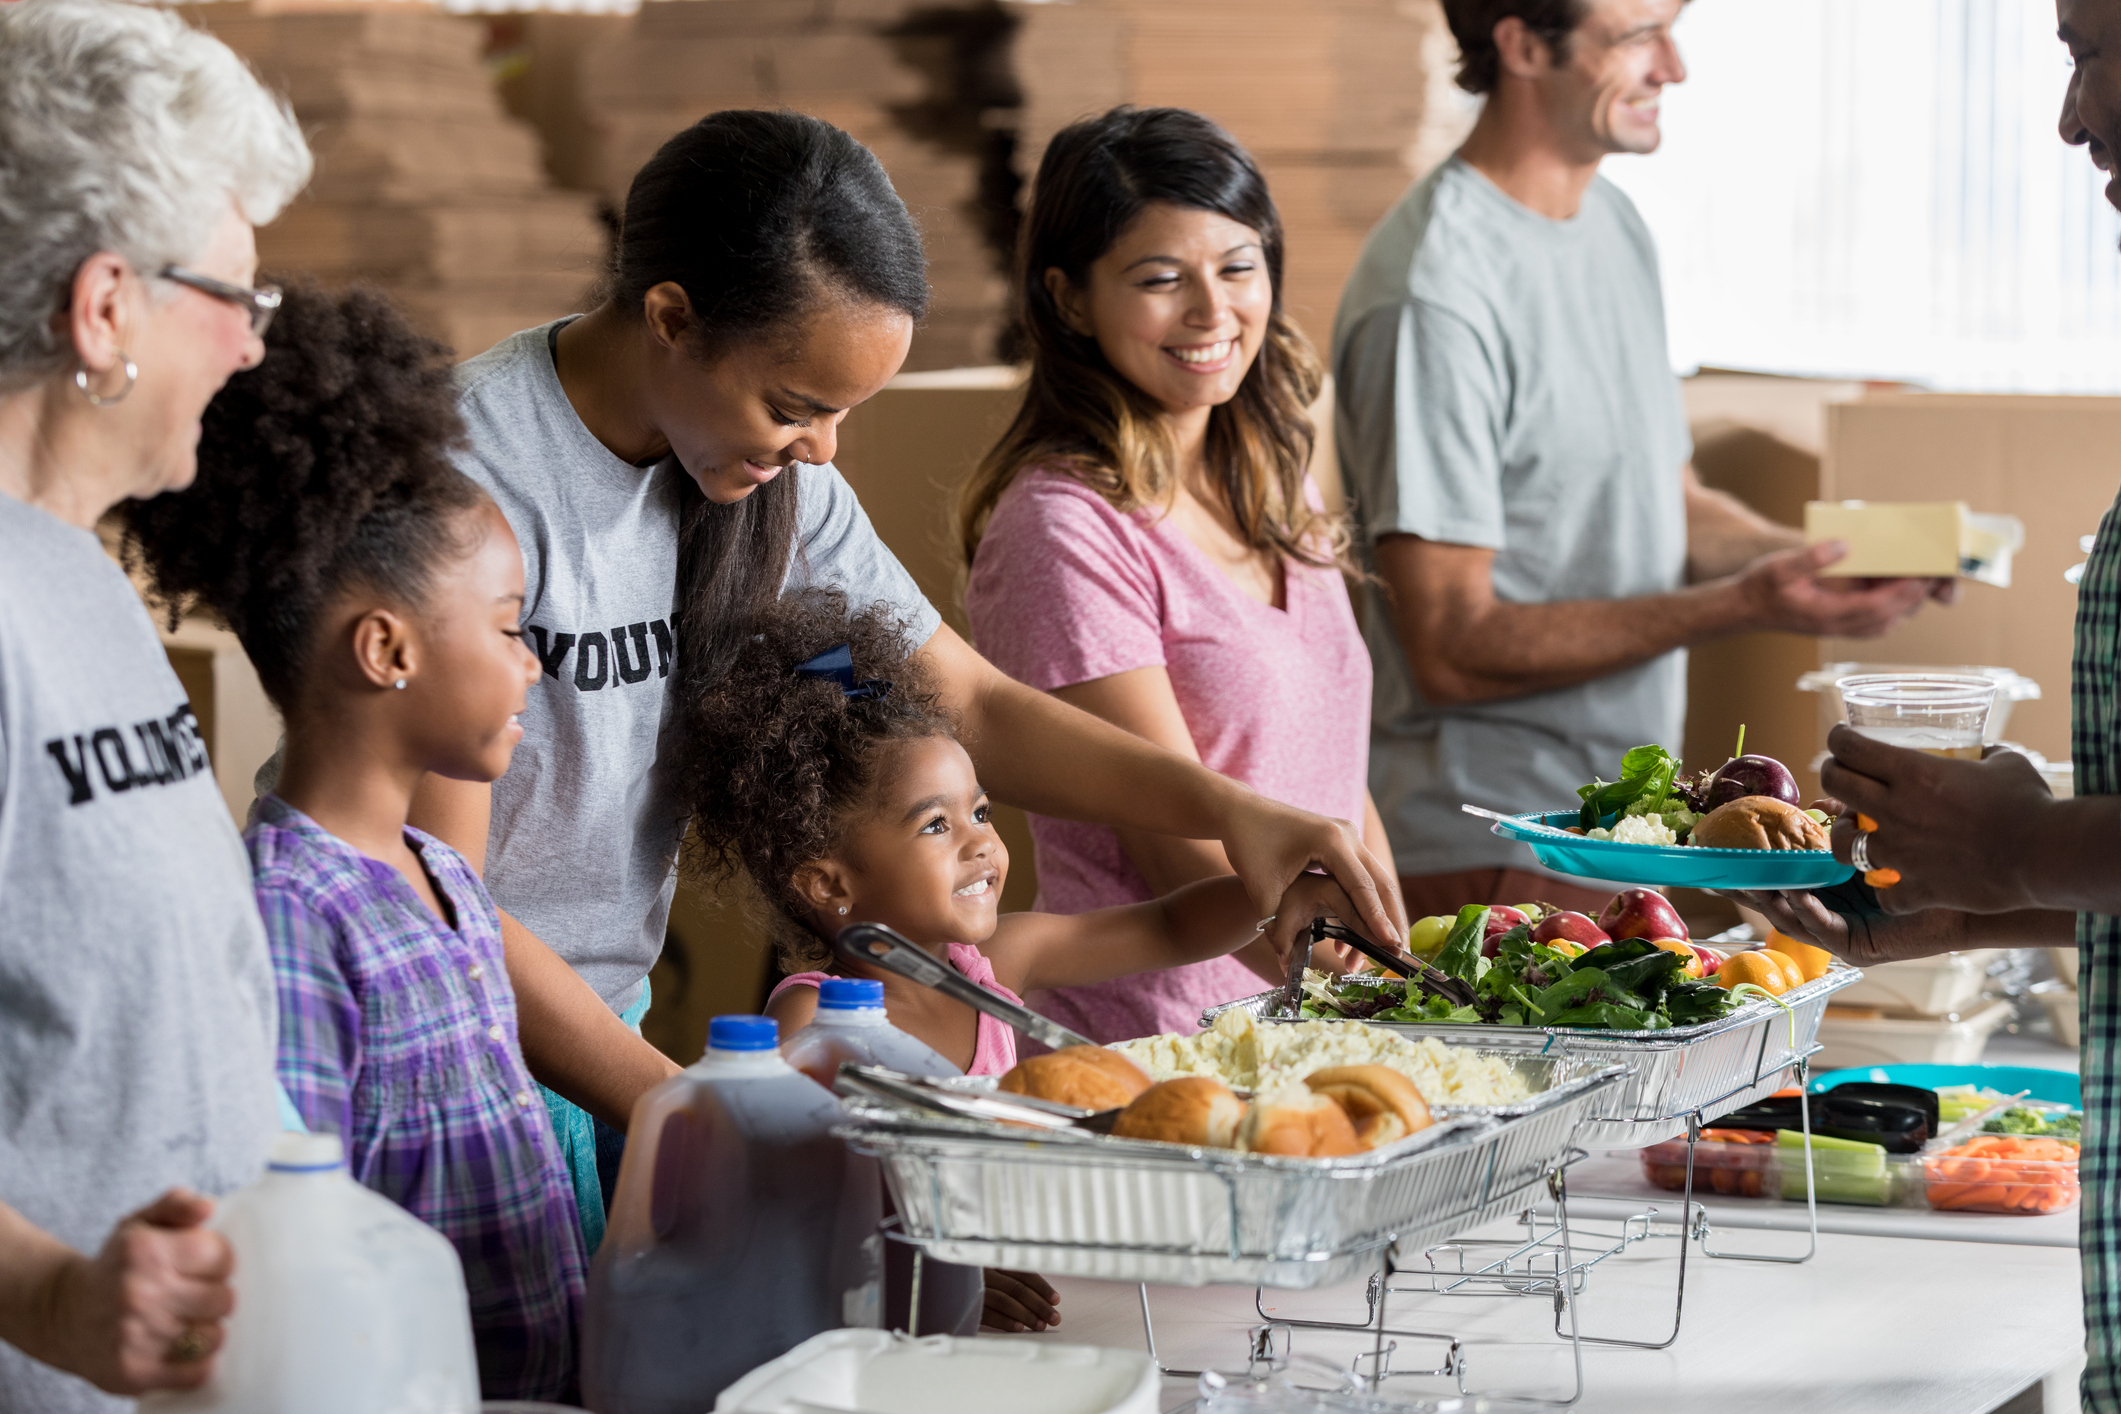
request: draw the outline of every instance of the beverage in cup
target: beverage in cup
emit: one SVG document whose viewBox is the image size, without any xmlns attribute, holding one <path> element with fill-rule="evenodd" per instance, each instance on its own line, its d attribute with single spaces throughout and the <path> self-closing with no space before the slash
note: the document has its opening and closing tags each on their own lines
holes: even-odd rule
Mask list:
<svg viewBox="0 0 2121 1414">
<path fill-rule="evenodd" d="M 1890 673 L 1853 676 L 1837 680 L 1847 723 L 1860 734 L 1901 747 L 1947 758 L 1980 760 L 1988 721 L 1997 685 L 1991 678 L 1959 674 Z"/>
</svg>

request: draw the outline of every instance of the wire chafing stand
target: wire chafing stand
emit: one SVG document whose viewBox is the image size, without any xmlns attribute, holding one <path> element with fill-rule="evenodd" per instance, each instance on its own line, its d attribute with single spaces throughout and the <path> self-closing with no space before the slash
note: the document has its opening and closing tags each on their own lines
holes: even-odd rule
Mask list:
<svg viewBox="0 0 2121 1414">
<path fill-rule="evenodd" d="M 1434 1039 L 1447 1044 L 1628 1066 L 1629 1079 L 1612 1089 L 1578 1131 L 1576 1154 L 1558 1167 L 1553 1195 L 1554 1218 L 1543 1225 L 1531 1209 L 1522 1216 L 1531 1234 L 1525 1241 L 1478 1239 L 1429 1250 L 1397 1249 L 1398 1273 L 1426 1263 L 1428 1286 L 1390 1286 L 1390 1270 L 1373 1279 L 1369 1313 L 1363 1321 L 1295 1323 L 1323 1329 L 1364 1330 L 1378 1322 L 1385 1293 L 1553 1295 L 1558 1333 L 1562 1302 L 1580 1287 L 1590 1267 L 1654 1233 L 1655 1205 L 1624 1222 L 1609 1246 L 1594 1248 L 1580 1263 L 1567 1209 L 1566 1167 L 1591 1150 L 1643 1148 L 1683 1133 L 1687 1139 L 1686 1181 L 1680 1204 L 1680 1245 L 1671 1328 L 1660 1340 L 1581 1335 L 1583 1342 L 1650 1349 L 1666 1349 L 1677 1339 L 1683 1320 L 1688 1246 L 1699 1242 L 1705 1256 L 1736 1261 L 1804 1263 L 1817 1253 L 1817 1225 L 1808 1095 L 1800 1099 L 1809 1226 L 1807 1246 L 1801 1254 L 1726 1251 L 1710 1247 L 1713 1231 L 1693 1195 L 1695 1147 L 1706 1124 L 1775 1092 L 1790 1074 L 1802 1095 L 1809 1058 L 1819 1051 L 1818 1028 L 1831 994 L 1859 980 L 1861 973 L 1836 962 L 1827 974 L 1785 994 L 1779 1002 L 1754 1001 L 1715 1021 L 1660 1031 L 1625 1032 L 1597 1029 L 1438 1023 L 1361 1023 L 1412 1039 Z M 1201 1019 L 1206 1028 L 1230 1012 L 1242 1012 L 1264 1026 L 1335 1017 L 1302 1018 L 1275 1014 L 1282 994 L 1276 990 L 1211 1009 Z M 1446 1249 L 1462 1263 L 1454 1273 L 1437 1272 L 1433 1252 Z M 1554 1270 L 1556 1248 L 1566 1260 Z"/>
<path fill-rule="evenodd" d="M 851 1120 L 835 1132 L 881 1165 L 905 1236 L 938 1260 L 1137 1283 L 1148 1350 L 1166 1375 L 1197 1376 L 1162 1364 L 1146 1284 L 1233 1284 L 1303 1289 L 1338 1283 L 1373 1268 L 1374 1320 L 1355 1327 L 1374 1336 L 1355 1372 L 1373 1388 L 1387 1378 L 1427 1372 L 1449 1378 L 1465 1394 L 1466 1363 L 1460 1342 L 1440 1333 L 1450 1352 L 1438 1371 L 1392 1371 L 1383 1285 L 1394 1251 L 1418 1250 L 1523 1208 L 1576 1149 L 1575 1132 L 1628 1078 L 1624 1065 L 1511 1051 L 1501 1055 L 1536 1091 L 1526 1100 L 1498 1106 L 1438 1106 L 1430 1128 L 1384 1149 L 1343 1158 L 1300 1159 L 1126 1139 L 1075 1130 L 1026 1129 L 906 1108 L 866 1079 L 890 1073 L 846 1065 L 838 1082 Z M 1575 1355 L 1574 1404 L 1583 1392 L 1580 1345 Z"/>
</svg>

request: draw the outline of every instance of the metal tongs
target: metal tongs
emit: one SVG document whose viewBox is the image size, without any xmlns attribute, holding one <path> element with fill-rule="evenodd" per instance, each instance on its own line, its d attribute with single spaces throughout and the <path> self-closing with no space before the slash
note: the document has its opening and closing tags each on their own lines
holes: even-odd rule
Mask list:
<svg viewBox="0 0 2121 1414">
<path fill-rule="evenodd" d="M 841 1064 L 833 1089 L 842 1096 L 881 1099 L 900 1106 L 958 1117 L 1010 1123 L 1057 1131 L 1072 1130 L 1108 1134 L 1121 1110 L 1092 1111 L 1025 1095 L 966 1089 L 926 1077 L 912 1076 L 879 1067 L 848 1063 Z"/>
<path fill-rule="evenodd" d="M 841 929 L 834 944 L 841 957 L 851 962 L 880 967 L 938 991 L 998 1019 L 1053 1049 L 1096 1044 L 1088 1038 L 983 988 L 886 926 L 859 922 Z"/>
<path fill-rule="evenodd" d="M 1444 997 L 1461 1006 L 1473 1006 L 1476 998 L 1470 985 L 1409 954 L 1377 944 L 1344 925 L 1321 918 L 1310 924 L 1309 939 L 1311 947 L 1328 940 L 1341 942 L 1400 976 L 1420 983 L 1425 990 Z M 1292 960 L 1291 996 L 1284 996 L 1285 1009 L 1292 1015 L 1297 1013 L 1302 977 L 1301 964 Z M 1296 949 L 1296 955 L 1308 961 L 1309 948 Z"/>
</svg>

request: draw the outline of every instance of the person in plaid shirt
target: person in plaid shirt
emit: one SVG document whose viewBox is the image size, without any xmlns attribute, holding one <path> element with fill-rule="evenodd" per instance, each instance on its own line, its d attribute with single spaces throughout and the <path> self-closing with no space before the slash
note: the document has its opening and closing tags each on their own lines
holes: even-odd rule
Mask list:
<svg viewBox="0 0 2121 1414">
<path fill-rule="evenodd" d="M 1993 747 L 1981 762 L 1952 761 L 1886 745 L 1839 726 L 1828 737 L 1833 757 L 1821 776 L 1839 815 L 1832 837 L 1836 857 L 1850 861 L 1858 811 L 1875 822 L 1866 851 L 1870 866 L 1900 875 L 1888 888 L 1822 899 L 1810 894 L 1748 896 L 1778 925 L 1862 965 L 1971 947 L 2076 942 L 2082 951 L 2080 999 L 2084 1124 L 2080 1166 L 2083 1195 L 2080 1230 L 2087 1352 L 2081 1407 L 2096 1414 L 2121 1414 L 2121 1001 L 2121 740 L 2121 502 L 2104 515 L 2080 585 L 2072 669 L 2073 799 L 2056 801 L 2025 756 Z M 2096 167 L 2114 175 L 2121 148 L 2121 0 L 2057 0 L 2059 31 L 2073 64 L 2060 119 L 2063 140 L 2087 148 Z M 2121 176 L 2105 188 L 2109 201 L 2121 208 Z"/>
<path fill-rule="evenodd" d="M 572 1399 L 586 1264 L 571 1184 L 545 1107 L 523 1059 L 496 909 L 471 865 L 451 847 L 405 824 L 413 792 L 429 773 L 488 782 L 503 773 L 523 730 L 515 718 L 540 665 L 520 639 L 524 573 L 519 546 L 501 512 L 446 456 L 461 431 L 446 351 L 419 336 L 378 294 L 287 290 L 258 368 L 233 378 L 204 416 L 197 482 L 187 494 L 138 503 L 128 512 L 129 544 L 165 604 L 213 611 L 236 631 L 287 726 L 278 793 L 261 799 L 246 837 L 280 1005 L 277 1074 L 309 1128 L 342 1135 L 352 1174 L 450 1239 L 462 1262 L 486 1398 Z"/>
</svg>

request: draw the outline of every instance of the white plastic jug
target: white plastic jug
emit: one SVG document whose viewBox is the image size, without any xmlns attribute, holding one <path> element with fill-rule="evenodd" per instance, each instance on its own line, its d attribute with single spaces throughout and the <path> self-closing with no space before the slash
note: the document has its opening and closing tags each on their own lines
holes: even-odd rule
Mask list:
<svg viewBox="0 0 2121 1414">
<path fill-rule="evenodd" d="M 344 1171 L 342 1144 L 336 1135 L 286 1133 L 273 1140 L 268 1171 L 259 1181 L 222 1201 L 213 1223 L 234 1246 L 236 1303 L 212 1379 L 201 1390 L 144 1399 L 143 1410 L 255 1414 L 476 1414 L 479 1384 L 466 1289 L 459 1259 L 450 1242 L 398 1206 L 355 1182 Z"/>
<path fill-rule="evenodd" d="M 841 1062 L 880 1066 L 913 1076 L 948 1077 L 963 1074 L 957 1066 L 916 1038 L 890 1024 L 885 1007 L 882 984 L 876 980 L 830 978 L 821 983 L 813 1022 L 789 1038 L 780 1049 L 788 1063 L 830 1090 Z"/>
<path fill-rule="evenodd" d="M 881 1186 L 875 1161 L 855 1154 L 830 1131 L 845 1118 L 838 1101 L 788 1065 L 777 1052 L 778 1028 L 769 1017 L 723 1016 L 712 1018 L 704 1059 L 645 1095 L 634 1111 L 606 1236 L 591 1265 L 582 1363 L 585 1401 L 598 1414 L 703 1414 L 728 1383 L 826 1329 L 874 1326 L 878 1320 Z"/>
<path fill-rule="evenodd" d="M 923 1042 L 889 1023 L 881 981 L 833 978 L 821 982 L 814 1021 L 783 1043 L 782 1053 L 787 1062 L 830 1090 L 842 1062 L 880 1066 L 910 1075 L 936 1078 L 962 1075 L 958 1067 Z M 909 1243 L 892 1231 L 884 1252 L 884 1326 L 889 1329 L 970 1337 L 977 1334 L 984 1304 L 984 1274 L 980 1268 L 928 1259 L 922 1265 L 918 1319 L 913 1314 L 914 1255 Z"/>
</svg>

